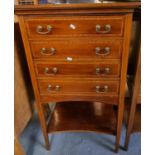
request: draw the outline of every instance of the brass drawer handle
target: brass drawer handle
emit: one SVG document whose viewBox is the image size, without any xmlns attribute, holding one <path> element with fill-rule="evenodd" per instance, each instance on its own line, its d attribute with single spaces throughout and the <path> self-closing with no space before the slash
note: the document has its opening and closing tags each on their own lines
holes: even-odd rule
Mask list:
<svg viewBox="0 0 155 155">
<path fill-rule="evenodd" d="M 54 75 L 58 73 L 58 69 L 59 68 L 55 67 L 51 69 L 50 69 L 47 67 L 44 68 L 44 73 L 47 74 L 54 74 Z"/>
<path fill-rule="evenodd" d="M 111 25 L 110 24 L 106 24 L 103 28 L 104 28 L 104 30 L 100 30 L 102 29 L 102 26 L 98 24 L 96 26 L 96 31 L 97 33 L 106 34 L 110 32 L 111 30 Z"/>
<path fill-rule="evenodd" d="M 51 25 L 47 25 L 46 27 L 47 31 L 44 31 L 44 27 L 40 25 L 38 25 L 36 29 L 36 31 L 38 34 L 42 34 L 42 35 L 50 33 L 52 30 L 52 26 Z"/>
<path fill-rule="evenodd" d="M 96 74 L 99 75 L 106 75 L 110 73 L 110 69 L 111 68 L 107 67 L 103 69 L 99 68 L 96 68 Z"/>
<path fill-rule="evenodd" d="M 49 55 L 54 55 L 56 50 L 55 48 L 45 49 L 47 48 L 41 48 L 40 52 L 42 55 L 51 56 Z"/>
<path fill-rule="evenodd" d="M 96 55 L 103 56 L 109 55 L 110 53 L 110 47 L 106 47 L 102 49 L 100 47 L 96 47 L 95 49 L 96 53 Z"/>
<path fill-rule="evenodd" d="M 61 88 L 59 85 L 57 85 L 54 87 L 53 88 L 51 84 L 50 83 L 47 87 L 47 91 L 51 92 L 55 92 L 60 91 L 60 87 Z"/>
<path fill-rule="evenodd" d="M 96 92 L 99 93 L 103 93 L 108 92 L 108 86 L 106 84 L 104 87 L 96 86 Z"/>
</svg>

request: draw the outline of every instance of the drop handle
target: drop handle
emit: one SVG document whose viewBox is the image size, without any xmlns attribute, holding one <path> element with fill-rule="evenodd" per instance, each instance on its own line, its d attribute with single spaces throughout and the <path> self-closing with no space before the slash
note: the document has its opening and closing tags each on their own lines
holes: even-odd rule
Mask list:
<svg viewBox="0 0 155 155">
<path fill-rule="evenodd" d="M 38 25 L 36 29 L 36 32 L 39 34 L 44 35 L 50 33 L 52 30 L 52 26 L 51 25 L 47 25 L 46 28 L 42 27 L 44 26 Z M 43 29 L 47 29 L 45 30 Z"/>
<path fill-rule="evenodd" d="M 47 74 L 57 74 L 58 72 L 58 68 L 56 67 L 52 67 L 54 68 L 50 69 L 47 67 L 44 68 L 44 73 Z"/>
<path fill-rule="evenodd" d="M 102 26 L 98 24 L 96 26 L 96 32 L 102 34 L 106 34 L 110 32 L 111 30 L 111 25 L 109 24 L 104 25 L 106 26 Z M 102 30 L 103 29 L 105 30 Z"/>
<path fill-rule="evenodd" d="M 50 91 L 52 90 L 52 85 L 49 84 L 47 87 L 47 90 Z"/>
<path fill-rule="evenodd" d="M 51 84 L 50 83 L 47 87 L 47 91 L 52 92 L 56 92 L 60 91 L 60 88 L 62 88 L 58 85 L 57 85 L 54 87 L 53 88 Z"/>
<path fill-rule="evenodd" d="M 55 88 L 56 91 L 60 91 L 60 88 L 62 88 L 58 85 L 56 85 Z"/>
<path fill-rule="evenodd" d="M 96 55 L 103 56 L 109 55 L 110 53 L 110 47 L 106 47 L 102 49 L 103 48 L 97 47 L 95 48 L 96 54 Z"/>
<path fill-rule="evenodd" d="M 107 67 L 103 69 L 99 68 L 96 68 L 96 74 L 99 75 L 106 75 L 110 73 L 110 69 L 111 68 Z"/>
<path fill-rule="evenodd" d="M 96 86 L 96 92 L 99 93 L 103 93 L 108 92 L 109 87 L 107 86 L 109 85 L 106 85 L 102 87 L 100 86 Z"/>
<path fill-rule="evenodd" d="M 56 50 L 57 49 L 53 48 L 48 49 L 43 47 L 44 48 L 41 48 L 40 52 L 42 55 L 51 56 L 49 55 L 54 55 L 56 51 Z"/>
</svg>

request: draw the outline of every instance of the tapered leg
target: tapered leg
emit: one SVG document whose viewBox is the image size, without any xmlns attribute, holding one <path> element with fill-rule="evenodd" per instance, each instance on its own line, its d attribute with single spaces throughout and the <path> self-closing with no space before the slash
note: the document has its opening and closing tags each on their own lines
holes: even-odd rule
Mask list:
<svg viewBox="0 0 155 155">
<path fill-rule="evenodd" d="M 124 107 L 124 103 L 118 106 L 118 110 L 117 113 L 118 111 L 117 116 L 117 132 L 116 137 L 115 152 L 117 153 L 119 149 L 120 145 L 120 140 L 121 132 L 123 117 Z"/>
<path fill-rule="evenodd" d="M 44 132 L 43 133 L 45 141 L 45 146 L 48 151 L 50 148 L 49 142 L 49 138 L 47 132 L 42 131 Z"/>
<path fill-rule="evenodd" d="M 115 149 L 116 154 L 117 153 L 119 149 L 120 143 L 121 129 L 122 124 L 119 120 L 118 125 L 119 130 L 118 128 L 117 130 L 116 140 Z"/>
<path fill-rule="evenodd" d="M 49 140 L 49 139 L 47 131 L 46 119 L 45 118 L 44 111 L 43 107 L 44 108 L 41 104 L 42 103 L 38 103 L 37 107 L 38 105 L 38 112 L 40 121 L 43 134 L 45 140 L 46 148 L 47 149 L 49 150 L 50 149 Z"/>
<path fill-rule="evenodd" d="M 136 103 L 132 103 L 131 105 L 131 109 L 130 110 L 128 122 L 126 135 L 125 142 L 125 148 L 127 151 L 129 142 L 130 138 L 130 135 L 132 131 L 134 120 L 136 109 Z"/>
<path fill-rule="evenodd" d="M 134 120 L 135 116 L 137 101 L 137 97 L 139 93 L 140 88 L 141 68 L 141 56 L 140 47 L 140 43 L 139 46 L 139 50 L 137 64 L 135 77 L 134 81 L 134 85 L 132 94 L 131 105 L 129 116 L 127 128 L 125 143 L 125 148 L 127 151 L 129 142 L 130 138 L 130 135 L 132 131 L 133 127 Z"/>
</svg>

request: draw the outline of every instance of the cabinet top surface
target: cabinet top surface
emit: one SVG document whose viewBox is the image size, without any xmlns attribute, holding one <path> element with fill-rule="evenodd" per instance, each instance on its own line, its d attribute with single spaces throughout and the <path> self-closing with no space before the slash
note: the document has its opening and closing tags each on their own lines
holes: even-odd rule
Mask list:
<svg viewBox="0 0 155 155">
<path fill-rule="evenodd" d="M 112 3 L 125 2 L 129 2 L 127 3 L 132 2 L 140 2 L 140 0 L 38 0 L 38 3 L 41 4 L 72 4 L 87 3 L 101 3 L 99 4 L 103 3 L 102 4 L 108 3 Z M 26 4 L 31 3 L 29 2 L 34 0 L 22 0 L 21 3 L 23 2 L 23 4 L 26 3 L 24 4 L 28 3 Z"/>
<path fill-rule="evenodd" d="M 141 3 L 140 0 L 38 0 L 38 4 L 34 4 L 33 1 L 34 0 L 21 0 L 17 5 L 15 2 L 15 12 L 16 10 L 25 9 L 29 9 L 44 8 L 52 9 L 57 8 L 55 9 L 62 8 L 69 8 L 73 9 L 77 8 L 100 8 L 98 7 L 107 8 L 124 8 L 122 7 L 129 8 L 135 8 L 140 7 Z"/>
</svg>

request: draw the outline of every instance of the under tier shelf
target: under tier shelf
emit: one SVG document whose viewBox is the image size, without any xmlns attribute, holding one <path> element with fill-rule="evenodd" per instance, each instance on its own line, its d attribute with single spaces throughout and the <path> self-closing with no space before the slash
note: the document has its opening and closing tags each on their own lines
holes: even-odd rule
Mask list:
<svg viewBox="0 0 155 155">
<path fill-rule="evenodd" d="M 48 133 L 55 132 L 75 131 L 86 131 L 99 132 L 106 133 L 114 135 L 116 135 L 116 113 L 113 105 L 105 104 L 104 104 L 100 102 L 59 102 L 61 103 L 57 103 L 53 112 L 50 120 L 48 126 Z"/>
</svg>

